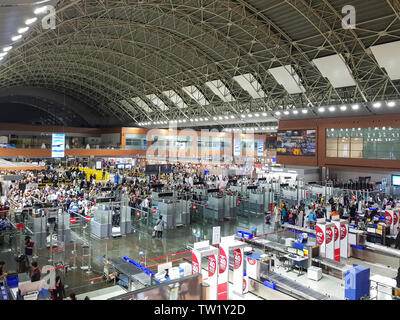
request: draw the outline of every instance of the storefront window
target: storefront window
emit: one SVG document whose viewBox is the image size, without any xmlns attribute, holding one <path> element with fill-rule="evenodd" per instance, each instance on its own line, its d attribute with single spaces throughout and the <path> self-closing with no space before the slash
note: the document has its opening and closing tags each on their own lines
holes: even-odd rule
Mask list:
<svg viewBox="0 0 400 320">
<path fill-rule="evenodd" d="M 395 160 L 400 160 L 400 148 L 398 147 L 400 142 L 400 127 L 393 128 L 379 127 L 371 128 L 353 128 L 327 129 L 326 136 L 326 157 L 353 158 L 376 159 Z"/>
</svg>

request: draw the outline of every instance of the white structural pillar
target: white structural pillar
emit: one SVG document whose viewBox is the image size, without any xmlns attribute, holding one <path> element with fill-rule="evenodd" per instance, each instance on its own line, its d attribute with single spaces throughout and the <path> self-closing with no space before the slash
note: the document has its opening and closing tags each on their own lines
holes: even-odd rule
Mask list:
<svg viewBox="0 0 400 320">
<path fill-rule="evenodd" d="M 334 259 L 334 224 L 332 223 L 318 223 L 316 227 L 316 235 L 317 243 L 320 247 L 320 255 L 329 259 Z"/>
<path fill-rule="evenodd" d="M 338 262 L 340 262 L 340 232 L 341 224 L 340 220 L 332 220 L 333 225 L 334 223 L 333 229 L 334 227 L 334 260 Z"/>
<path fill-rule="evenodd" d="M 234 269 L 233 278 L 233 290 L 239 294 L 243 294 L 244 262 L 244 257 L 243 248 L 247 245 L 240 241 L 235 240 L 233 235 L 226 237 L 222 237 L 221 242 L 219 248 L 219 266 L 218 289 L 218 300 L 229 300 L 229 283 L 228 279 L 229 271 L 229 255 L 232 250 L 233 252 L 233 259 L 234 257 L 233 265 Z"/>
<path fill-rule="evenodd" d="M 201 241 L 203 242 L 198 242 L 194 244 L 194 248 L 192 251 L 192 274 L 201 273 L 201 262 L 203 257 L 208 257 L 208 278 L 206 282 L 208 283 L 210 290 L 210 300 L 217 300 L 218 296 L 217 297 L 218 274 L 218 248 L 209 245 L 209 241 Z"/>
<path fill-rule="evenodd" d="M 347 258 L 350 256 L 349 239 L 349 235 L 348 237 L 349 231 L 349 225 L 347 220 L 340 220 L 340 256 L 343 258 Z"/>
</svg>

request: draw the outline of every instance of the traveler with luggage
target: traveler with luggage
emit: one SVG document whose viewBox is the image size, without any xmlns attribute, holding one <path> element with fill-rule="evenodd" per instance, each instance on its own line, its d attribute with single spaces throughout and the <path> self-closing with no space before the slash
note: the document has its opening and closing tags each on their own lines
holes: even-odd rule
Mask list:
<svg viewBox="0 0 400 320">
<path fill-rule="evenodd" d="M 28 259 L 29 263 L 31 262 L 33 252 L 34 242 L 29 236 L 26 236 L 24 244 L 25 246 L 25 254 Z"/>
<path fill-rule="evenodd" d="M 163 229 L 164 225 L 164 222 L 161 215 L 160 214 L 159 220 L 158 220 L 156 225 L 155 225 L 154 229 L 156 232 L 156 236 L 157 238 L 161 238 L 162 236 Z"/>
<path fill-rule="evenodd" d="M 38 267 L 38 264 L 35 260 L 31 265 L 30 275 L 31 281 L 32 282 L 40 281 L 41 273 Z"/>
<path fill-rule="evenodd" d="M 51 300 L 63 300 L 66 296 L 64 285 L 61 280 L 61 277 L 59 276 L 56 277 L 56 282 L 55 289 L 51 290 Z"/>
</svg>

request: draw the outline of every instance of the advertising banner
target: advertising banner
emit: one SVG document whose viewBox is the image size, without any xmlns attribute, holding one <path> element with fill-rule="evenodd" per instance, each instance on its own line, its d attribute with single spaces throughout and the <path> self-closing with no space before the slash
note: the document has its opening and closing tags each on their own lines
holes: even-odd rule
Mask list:
<svg viewBox="0 0 400 320">
<path fill-rule="evenodd" d="M 331 259 L 334 259 L 334 224 L 332 223 L 318 223 L 316 227 L 316 242 L 320 247 L 320 254 L 323 258 L 324 257 Z"/>
<path fill-rule="evenodd" d="M 264 154 L 264 141 L 262 140 L 258 140 L 258 144 L 257 153 L 258 156 L 263 156 Z"/>
<path fill-rule="evenodd" d="M 320 245 L 320 255 L 323 257 L 325 257 L 325 226 L 321 224 L 317 223 L 316 228 L 316 243 L 319 247 Z"/>
<path fill-rule="evenodd" d="M 219 249 L 219 260 L 218 281 L 218 300 L 228 300 L 228 283 L 229 261 L 229 249 L 228 245 L 220 244 Z"/>
<path fill-rule="evenodd" d="M 277 155 L 298 156 L 316 156 L 316 130 L 279 130 L 277 134 Z"/>
<path fill-rule="evenodd" d="M 338 262 L 340 262 L 340 234 L 341 222 L 339 221 L 332 221 L 334 224 L 334 260 Z"/>
<path fill-rule="evenodd" d="M 244 259 L 243 248 L 239 248 L 234 250 L 233 255 L 234 262 L 233 265 L 234 269 L 233 274 L 233 289 L 236 293 L 241 294 L 243 294 L 243 287 L 244 267 Z"/>
<path fill-rule="evenodd" d="M 393 235 L 394 233 L 394 219 L 395 221 L 394 215 L 394 211 L 392 210 L 387 210 L 389 209 L 385 210 L 385 215 L 386 225 L 390 227 L 390 234 Z"/>
<path fill-rule="evenodd" d="M 214 254 L 209 256 L 208 265 L 208 283 L 210 287 L 210 299 L 213 300 L 217 300 L 218 298 L 217 288 L 218 284 L 218 267 L 217 258 Z"/>
<path fill-rule="evenodd" d="M 192 274 L 202 273 L 201 272 L 201 264 L 200 266 L 201 260 L 201 253 L 197 250 L 192 250 Z"/>
<path fill-rule="evenodd" d="M 55 133 L 53 133 L 52 136 L 52 157 L 55 158 L 63 158 L 65 155 L 65 134 Z"/>
<path fill-rule="evenodd" d="M 400 210 L 397 208 L 396 208 L 393 213 L 394 220 L 393 223 L 393 232 L 391 229 L 391 234 L 397 236 L 398 233 L 397 228 L 398 227 L 400 223 L 399 218 L 400 220 Z"/>
<path fill-rule="evenodd" d="M 340 256 L 344 258 L 348 258 L 350 254 L 349 246 L 348 227 L 348 221 L 346 220 L 341 220 L 340 223 Z"/>
<path fill-rule="evenodd" d="M 326 244 L 325 256 L 326 258 L 334 260 L 334 224 L 332 223 L 326 223 L 325 226 L 325 246 Z"/>
<path fill-rule="evenodd" d="M 247 274 L 245 272 L 243 279 L 243 294 L 247 293 L 249 290 L 249 278 Z"/>
</svg>

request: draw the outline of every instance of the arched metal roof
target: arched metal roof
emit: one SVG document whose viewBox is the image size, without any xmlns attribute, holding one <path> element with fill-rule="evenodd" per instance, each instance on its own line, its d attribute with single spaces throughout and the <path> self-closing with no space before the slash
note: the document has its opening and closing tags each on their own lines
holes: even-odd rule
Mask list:
<svg viewBox="0 0 400 320">
<path fill-rule="evenodd" d="M 356 29 L 342 29 L 342 8 L 347 4 L 346 0 L 152 0 L 144 1 L 122 0 L 68 0 L 57 4 L 57 24 L 54 30 L 43 30 L 40 22 L 35 25 L 0 64 L 0 88 L 26 86 L 48 89 L 80 100 L 88 111 L 100 116 L 98 122 L 121 124 L 146 122 L 250 112 L 271 112 L 278 109 L 309 108 L 313 113 L 318 106 L 345 103 L 368 103 L 380 100 L 400 99 L 400 80 L 392 77 L 380 64 L 371 47 L 400 40 L 400 0 L 356 0 L 351 3 L 356 9 Z M 320 57 L 338 57 L 344 64 L 351 86 L 342 87 L 334 84 L 321 70 L 317 62 Z M 290 79 L 280 81 L 277 77 L 288 75 Z M 287 87 L 294 84 L 294 90 Z"/>
</svg>

